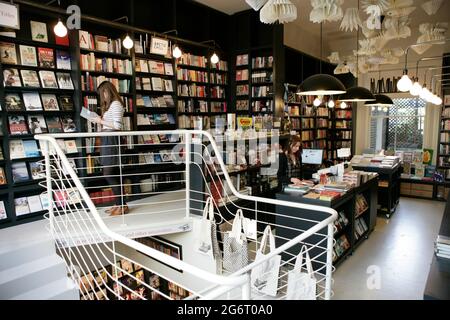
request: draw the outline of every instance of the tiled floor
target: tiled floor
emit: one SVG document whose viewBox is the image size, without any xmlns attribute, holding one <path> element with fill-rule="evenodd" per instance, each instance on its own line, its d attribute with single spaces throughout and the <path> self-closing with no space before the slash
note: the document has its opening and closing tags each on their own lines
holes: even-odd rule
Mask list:
<svg viewBox="0 0 450 320">
<path fill-rule="evenodd" d="M 368 240 L 363 243 L 336 271 L 333 277 L 335 282 L 333 287 L 334 299 L 341 300 L 353 299 L 362 300 L 376 299 L 391 300 L 412 300 L 423 299 L 423 294 L 433 254 L 434 245 L 442 219 L 445 203 L 439 202 L 402 198 L 396 213 L 388 220 L 383 217 L 379 216 L 376 228 Z M 372 286 L 377 283 L 377 279 L 374 275 L 373 270 L 379 271 L 380 287 L 373 289 L 369 289 L 368 282 Z M 376 267 L 372 270 L 367 271 L 372 266 Z"/>
</svg>

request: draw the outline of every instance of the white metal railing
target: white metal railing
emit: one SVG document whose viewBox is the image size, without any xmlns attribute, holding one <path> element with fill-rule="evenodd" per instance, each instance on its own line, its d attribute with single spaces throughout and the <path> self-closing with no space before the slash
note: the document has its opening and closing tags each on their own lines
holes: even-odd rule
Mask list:
<svg viewBox="0 0 450 320">
<path fill-rule="evenodd" d="M 277 294 L 273 299 L 286 298 L 287 278 L 295 263 L 296 255 L 305 244 L 311 257 L 317 282 L 317 299 L 330 299 L 332 295 L 332 265 L 334 222 L 338 214 L 333 209 L 241 194 L 227 170 L 234 165 L 226 164 L 221 155 L 224 150 L 220 149 L 212 135 L 204 131 L 167 131 L 88 133 L 45 135 L 37 135 L 45 159 L 46 185 L 49 205 L 49 227 L 59 252 L 66 260 L 70 276 L 80 284 L 82 299 L 177 299 L 182 298 L 195 299 L 235 298 L 244 299 L 265 298 L 260 294 L 255 294 L 250 287 L 250 273 L 258 266 L 278 255 L 282 256 Z M 219 226 L 219 243 L 223 244 L 223 235 L 238 209 L 243 210 L 245 216 L 256 220 L 258 238 L 249 240 L 249 265 L 232 274 L 225 272 L 220 274 L 196 261 L 184 262 L 175 245 L 168 240 L 166 248 L 161 244 L 165 240 L 154 236 L 179 236 L 184 233 L 185 249 L 192 239 L 192 230 L 196 216 L 201 215 L 207 198 L 214 197 L 214 212 Z M 278 248 L 255 263 L 254 258 L 262 232 L 268 225 L 274 230 Z M 131 212 L 115 217 L 107 216 L 101 200 L 120 198 L 120 205 L 127 204 Z M 77 141 L 78 153 L 68 156 L 61 147 L 60 139 Z M 306 216 L 298 217 L 277 213 L 277 207 L 308 212 Z M 91 144 L 96 138 L 102 138 L 109 145 L 101 145 L 98 154 Z M 153 136 L 168 138 L 150 146 L 147 139 Z M 116 194 L 99 194 L 97 190 L 116 187 Z M 168 293 L 162 282 L 177 289 L 180 294 Z M 145 161 L 145 155 L 166 161 Z M 295 236 L 285 238 L 283 231 L 288 231 Z M 308 227 L 297 227 L 299 221 Z M 149 238 L 145 242 L 137 238 Z M 92 174 L 93 170 L 103 175 Z M 93 164 L 97 160 L 104 164 Z M 147 246 L 149 240 L 154 247 Z M 148 147 L 154 151 L 151 156 Z M 317 240 L 310 242 L 312 236 Z"/>
</svg>

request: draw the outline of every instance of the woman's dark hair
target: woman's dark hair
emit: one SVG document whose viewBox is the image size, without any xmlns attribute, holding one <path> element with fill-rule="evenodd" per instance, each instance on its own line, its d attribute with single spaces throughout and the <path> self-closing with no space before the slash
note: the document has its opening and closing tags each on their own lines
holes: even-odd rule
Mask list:
<svg viewBox="0 0 450 320">
<path fill-rule="evenodd" d="M 100 106 L 102 114 L 104 114 L 109 108 L 112 102 L 116 101 L 122 104 L 123 106 L 123 101 L 116 88 L 112 83 L 108 81 L 104 81 L 99 85 L 97 90 L 99 96 Z M 107 94 L 108 99 L 105 99 L 105 91 Z"/>
<path fill-rule="evenodd" d="M 296 135 L 292 135 L 294 136 L 291 136 L 287 144 L 284 146 L 283 151 L 287 153 L 288 157 L 290 155 L 292 155 L 292 147 L 298 143 L 300 143 L 300 151 L 301 149 L 302 141 L 300 137 Z"/>
</svg>

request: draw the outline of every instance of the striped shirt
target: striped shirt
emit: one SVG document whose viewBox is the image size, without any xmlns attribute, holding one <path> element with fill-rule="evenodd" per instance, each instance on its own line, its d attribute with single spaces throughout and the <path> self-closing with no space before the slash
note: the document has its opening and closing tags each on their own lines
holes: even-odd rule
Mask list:
<svg viewBox="0 0 450 320">
<path fill-rule="evenodd" d="M 113 101 L 110 106 L 109 108 L 104 114 L 102 119 L 109 124 L 113 123 L 113 128 L 110 127 L 106 125 L 103 125 L 103 130 L 122 130 L 122 123 L 124 111 L 124 109 L 121 103 L 117 101 Z"/>
</svg>

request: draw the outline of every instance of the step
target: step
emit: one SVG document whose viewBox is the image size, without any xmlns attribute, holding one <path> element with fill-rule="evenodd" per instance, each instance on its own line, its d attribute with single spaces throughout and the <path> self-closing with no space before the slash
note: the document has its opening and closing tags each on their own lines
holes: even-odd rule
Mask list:
<svg viewBox="0 0 450 320">
<path fill-rule="evenodd" d="M 10 300 L 79 300 L 79 289 L 73 282 L 73 281 L 66 277 L 65 277 L 58 280 L 44 285 L 35 289 L 14 297 Z"/>
<path fill-rule="evenodd" d="M 51 239 L 47 239 L 43 241 L 31 242 L 27 244 L 23 244 L 18 246 L 12 245 L 7 248 L 3 248 L 0 252 L 0 272 L 14 267 L 20 265 L 27 263 L 45 256 L 49 256 L 55 253 L 55 247 L 54 243 Z"/>
<path fill-rule="evenodd" d="M 66 267 L 63 259 L 55 254 L 43 257 L 34 261 L 23 264 L 17 266 L 0 272 L 0 299 L 9 299 L 42 286 L 51 282 L 53 282 L 66 276 Z"/>
</svg>

